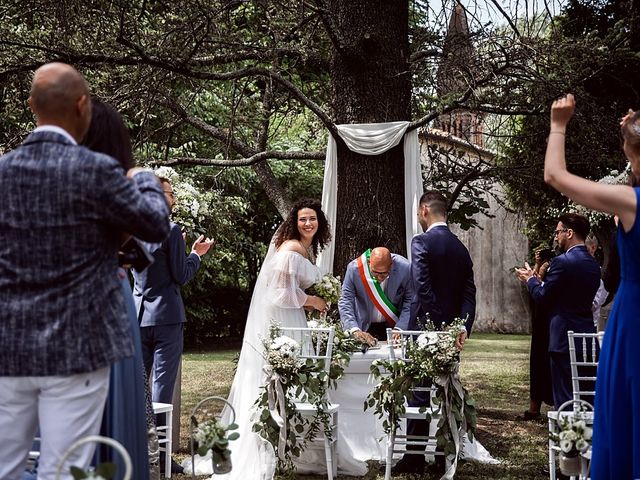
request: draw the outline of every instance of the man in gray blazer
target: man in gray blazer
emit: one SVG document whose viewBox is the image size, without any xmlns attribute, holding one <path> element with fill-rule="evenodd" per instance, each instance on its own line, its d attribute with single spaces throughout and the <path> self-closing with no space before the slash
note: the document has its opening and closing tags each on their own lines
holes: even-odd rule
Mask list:
<svg viewBox="0 0 640 480">
<path fill-rule="evenodd" d="M 341 321 L 344 329 L 353 331 L 354 335 L 372 344 L 375 339 L 386 340 L 386 328 L 393 328 L 400 319 L 408 322 L 413 291 L 411 281 L 411 264 L 403 255 L 391 254 L 387 248 L 378 247 L 366 252 L 358 258 L 349 263 L 342 288 L 342 294 L 338 304 Z"/>
<path fill-rule="evenodd" d="M 55 63 L 42 66 L 35 72 L 29 103 L 39 125 L 17 149 L 0 158 L 0 182 L 4 203 L 0 211 L 0 414 L 0 479 L 20 479 L 36 429 L 40 428 L 41 450 L 38 478 L 53 479 L 63 455 L 78 438 L 98 433 L 108 388 L 110 365 L 133 354 L 133 344 L 119 278 L 117 253 L 123 231 L 148 241 L 161 241 L 169 231 L 168 208 L 159 183 L 153 172 L 131 169 L 126 177 L 118 160 L 77 145 L 88 129 L 91 118 L 91 103 L 87 84 L 80 74 L 69 65 Z M 76 449 L 68 458 L 62 471 L 67 473 L 70 465 L 88 468 L 95 446 L 86 445 Z M 62 480 L 70 480 L 71 476 L 64 472 Z"/>
<path fill-rule="evenodd" d="M 171 403 L 176 379 L 183 349 L 183 325 L 186 321 L 184 305 L 180 293 L 180 287 L 193 278 L 200 266 L 200 257 L 207 253 L 213 242 L 200 236 L 195 242 L 189 255 L 185 254 L 185 242 L 179 226 L 171 222 L 169 236 L 160 243 L 144 243 L 145 248 L 153 255 L 154 262 L 141 272 L 132 270 L 135 282 L 133 291 L 140 327 L 143 359 L 148 378 L 153 382 L 152 397 L 153 402 Z M 162 187 L 171 210 L 175 203 L 172 185 L 168 179 L 160 178 Z M 180 469 L 174 466 L 174 473 L 180 473 Z"/>
</svg>

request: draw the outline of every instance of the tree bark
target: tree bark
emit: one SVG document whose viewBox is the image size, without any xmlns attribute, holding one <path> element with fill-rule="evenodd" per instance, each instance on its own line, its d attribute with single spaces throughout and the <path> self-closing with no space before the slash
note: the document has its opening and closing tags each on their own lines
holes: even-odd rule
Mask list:
<svg viewBox="0 0 640 480">
<path fill-rule="evenodd" d="M 411 79 L 408 62 L 409 57 L 408 30 L 408 2 L 381 0 L 329 0 L 329 15 L 336 28 L 330 74 L 332 82 L 332 108 L 337 124 L 360 123 L 376 123 L 406 120 L 410 118 Z M 381 155 L 369 156 L 352 153 L 341 140 L 337 138 L 338 158 L 337 218 L 329 220 L 336 223 L 336 246 L 334 262 L 334 273 L 343 275 L 349 262 L 368 247 L 387 246 L 392 252 L 406 254 L 405 233 L 403 143 Z"/>
</svg>

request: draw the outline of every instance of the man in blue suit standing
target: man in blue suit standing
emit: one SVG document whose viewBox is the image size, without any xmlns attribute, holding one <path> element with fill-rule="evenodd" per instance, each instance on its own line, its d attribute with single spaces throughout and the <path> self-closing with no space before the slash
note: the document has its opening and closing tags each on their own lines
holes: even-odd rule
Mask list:
<svg viewBox="0 0 640 480">
<path fill-rule="evenodd" d="M 411 287 L 410 262 L 402 255 L 392 254 L 386 247 L 377 247 L 364 253 L 358 258 L 349 263 L 342 288 L 342 294 L 338 304 L 340 316 L 343 328 L 353 332 L 354 336 L 358 337 L 370 344 L 375 343 L 375 339 L 386 340 L 386 327 L 394 328 L 398 322 L 408 322 L 413 292 Z"/>
<path fill-rule="evenodd" d="M 403 330 L 421 330 L 420 321 L 429 318 L 436 327 L 452 323 L 455 318 L 466 318 L 465 330 L 461 331 L 456 342 L 457 349 L 462 350 L 467 336 L 470 334 L 475 315 L 475 299 L 476 289 L 473 276 L 473 265 L 469 252 L 456 235 L 451 232 L 446 223 L 448 203 L 443 194 L 436 191 L 427 191 L 421 196 L 418 217 L 424 233 L 413 237 L 412 248 L 411 272 L 414 292 L 408 322 L 399 322 L 397 327 Z M 425 466 L 424 455 L 405 455 L 393 469 L 393 473 L 422 473 Z M 424 436 L 428 433 L 429 425 L 425 420 L 408 421 L 407 434 Z M 414 406 L 428 405 L 430 401 L 429 393 L 422 396 L 417 391 L 409 405 Z M 437 455 L 435 467 L 441 474 L 444 470 L 444 457 Z M 407 449 L 422 450 L 424 447 L 408 445 Z"/>
<path fill-rule="evenodd" d="M 178 225 L 171 223 L 169 235 L 162 243 L 145 243 L 144 245 L 154 258 L 154 262 L 141 272 L 133 270 L 134 282 L 133 293 L 140 325 L 143 359 L 148 378 L 153 382 L 152 397 L 153 402 L 171 403 L 176 379 L 183 349 L 183 325 L 186 321 L 185 311 L 179 288 L 194 277 L 200 266 L 201 256 L 207 253 L 214 241 L 200 237 L 194 243 L 190 254 L 186 255 L 184 238 Z M 174 207 L 175 201 L 172 185 L 167 178 L 159 178 L 170 209 Z M 181 467 L 175 465 L 171 467 L 175 474 L 181 472 Z M 150 374 L 153 367 L 153 375 Z"/>
<path fill-rule="evenodd" d="M 572 330 L 577 333 L 595 333 L 592 310 L 592 303 L 600 284 L 600 268 L 597 262 L 589 253 L 584 243 L 590 229 L 589 221 L 584 216 L 569 213 L 560 216 L 554 235 L 560 248 L 564 253 L 557 256 L 552 260 L 543 282 L 535 275 L 527 263 L 524 268 L 516 269 L 517 274 L 521 281 L 525 282 L 534 301 L 547 307 L 550 317 L 550 328 L 549 347 L 553 395 L 556 409 L 563 403 L 573 398 L 567 331 Z"/>
<path fill-rule="evenodd" d="M 117 160 L 78 145 L 87 132 L 91 119 L 91 103 L 88 85 L 73 67 L 60 63 L 45 64 L 34 73 L 29 103 L 39 125 L 20 146 L 0 159 L 0 176 L 4 205 L 0 212 L 0 429 L 0 478 L 13 480 L 21 477 L 37 427 L 41 437 L 38 478 L 53 479 L 66 451 L 80 438 L 98 433 L 109 385 L 109 372 L 111 364 L 133 355 L 133 343 L 119 277 L 117 253 L 123 231 L 148 241 L 161 241 L 169 231 L 168 209 L 159 182 L 152 172 L 134 168 L 125 173 Z M 61 480 L 71 480 L 69 465 L 88 468 L 95 446 L 88 444 L 74 450 L 66 460 Z"/>
</svg>

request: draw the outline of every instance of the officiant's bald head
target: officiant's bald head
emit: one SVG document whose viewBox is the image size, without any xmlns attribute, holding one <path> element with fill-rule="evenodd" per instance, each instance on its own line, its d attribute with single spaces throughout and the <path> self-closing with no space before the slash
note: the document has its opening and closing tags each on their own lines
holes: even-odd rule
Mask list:
<svg viewBox="0 0 640 480">
<path fill-rule="evenodd" d="M 391 252 L 386 247 L 375 247 L 371 252 L 369 261 L 370 273 L 379 281 L 383 281 L 389 274 L 392 264 Z"/>
<path fill-rule="evenodd" d="M 38 125 L 54 125 L 63 128 L 78 141 L 82 140 L 89 126 L 91 119 L 91 105 L 89 89 L 86 81 L 76 69 L 69 65 L 58 62 L 43 65 L 37 69 L 33 78 L 29 100 L 30 107 L 36 117 Z"/>
</svg>

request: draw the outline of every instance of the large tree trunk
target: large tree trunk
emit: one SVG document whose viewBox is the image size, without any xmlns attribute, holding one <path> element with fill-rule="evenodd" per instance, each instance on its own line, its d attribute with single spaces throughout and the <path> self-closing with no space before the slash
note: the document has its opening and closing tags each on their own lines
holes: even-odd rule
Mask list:
<svg viewBox="0 0 640 480">
<path fill-rule="evenodd" d="M 333 90 L 332 106 L 336 123 L 375 123 L 408 120 L 410 116 L 411 80 L 408 62 L 409 55 L 408 32 L 408 2 L 383 0 L 329 0 L 331 17 L 335 23 L 340 46 L 334 50 L 330 72 Z M 367 156 L 353 153 L 338 139 L 338 163 L 337 218 L 329 220 L 336 222 L 336 247 L 333 272 L 342 275 L 348 262 L 368 248 L 383 245 L 393 252 L 406 254 L 403 171 L 403 143 L 380 156 Z"/>
</svg>

